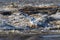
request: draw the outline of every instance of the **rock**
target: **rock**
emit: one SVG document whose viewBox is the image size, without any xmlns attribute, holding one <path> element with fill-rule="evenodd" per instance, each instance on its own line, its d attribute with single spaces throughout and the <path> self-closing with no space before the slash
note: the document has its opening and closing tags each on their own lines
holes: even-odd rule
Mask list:
<svg viewBox="0 0 60 40">
<path fill-rule="evenodd" d="M 0 15 L 1 14 L 5 16 L 11 15 L 13 13 L 10 11 L 0 11 Z"/>
<path fill-rule="evenodd" d="M 11 11 L 6 11 L 4 10 L 4 11 L 2 11 L 0 13 L 1 14 L 1 18 L 0 19 L 2 18 L 2 19 L 4 19 L 6 22 L 5 23 L 9 25 L 10 25 L 16 28 L 19 28 L 17 29 L 18 30 L 18 29 L 23 29 L 25 31 L 25 30 L 39 29 L 39 28 L 43 28 L 42 31 L 44 28 L 48 28 L 48 27 L 59 27 L 58 25 L 60 25 L 60 22 L 55 20 L 57 20 L 57 18 L 59 18 L 59 17 L 57 17 L 60 14 L 56 15 L 56 13 L 58 9 L 58 6 L 48 6 L 48 7 L 47 6 L 44 6 L 44 7 L 33 7 L 33 6 L 26 6 L 20 9 L 16 8 L 17 10 L 13 9 L 14 12 L 11 12 L 12 10 Z M 5 25 L 6 29 L 8 29 Z M 12 8 L 15 8 L 15 7 L 12 7 Z M 9 16 L 7 16 L 8 14 Z M 14 6 L 14 4 L 13 5 Z M 19 10 L 17 11 L 17 10 Z M 9 10 L 9 9 L 8 9 Z M 55 15 L 56 15 L 56 16 Z M 56 21 L 56 22 L 55 21 Z"/>
<path fill-rule="evenodd" d="M 44 13 L 49 14 L 55 14 L 57 12 L 58 8 L 58 6 L 54 6 L 44 7 L 46 6 L 42 7 L 34 7 L 30 6 L 26 6 L 21 9 L 19 11 L 29 14 L 29 15 L 34 14 L 40 13 L 44 14 L 42 13 L 46 14 Z"/>
<path fill-rule="evenodd" d="M 58 12 L 55 14 L 50 16 L 52 17 L 59 20 L 60 18 L 60 12 Z"/>
</svg>

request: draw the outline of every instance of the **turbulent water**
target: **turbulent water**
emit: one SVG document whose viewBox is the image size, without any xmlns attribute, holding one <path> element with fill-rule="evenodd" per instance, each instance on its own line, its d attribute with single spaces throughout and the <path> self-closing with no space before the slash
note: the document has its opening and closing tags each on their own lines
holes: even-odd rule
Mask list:
<svg viewBox="0 0 60 40">
<path fill-rule="evenodd" d="M 60 40 L 60 35 L 48 35 L 40 37 L 40 35 L 30 36 L 24 37 L 26 36 L 23 37 L 19 35 L 20 36 L 13 37 L 12 39 L 12 36 L 8 38 L 9 37 L 0 37 L 0 40 Z M 30 1 L 26 0 L 19 0 L 21 4 L 28 3 L 36 4 L 40 4 L 40 2 L 43 3 L 52 3 L 59 4 L 60 2 L 60 0 L 28 0 Z M 18 0 L 0 0 L 0 2 L 4 2 L 7 3 L 12 2 L 16 2 L 17 1 L 18 3 Z M 4 5 L 4 3 L 1 3 L 0 6 Z"/>
</svg>

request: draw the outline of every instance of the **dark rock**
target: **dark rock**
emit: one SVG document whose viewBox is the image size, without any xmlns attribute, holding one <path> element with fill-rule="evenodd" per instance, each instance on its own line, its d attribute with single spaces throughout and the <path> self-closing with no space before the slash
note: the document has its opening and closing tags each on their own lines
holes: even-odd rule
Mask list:
<svg viewBox="0 0 60 40">
<path fill-rule="evenodd" d="M 30 15 L 33 14 L 40 13 L 45 14 L 43 13 L 48 14 L 55 14 L 57 12 L 58 8 L 57 6 L 53 6 L 45 7 L 36 7 L 28 6 L 26 7 L 21 8 L 23 9 L 19 9 L 19 11 L 26 13 Z"/>
<path fill-rule="evenodd" d="M 10 11 L 0 11 L 0 14 L 5 15 L 3 16 L 10 15 L 13 13 Z"/>
</svg>

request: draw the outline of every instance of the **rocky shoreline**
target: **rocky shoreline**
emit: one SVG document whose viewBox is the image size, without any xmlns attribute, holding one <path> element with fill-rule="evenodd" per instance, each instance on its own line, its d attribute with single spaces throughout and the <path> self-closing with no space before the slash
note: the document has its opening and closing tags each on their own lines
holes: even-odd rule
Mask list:
<svg viewBox="0 0 60 40">
<path fill-rule="evenodd" d="M 4 6 L 4 9 L 0 11 L 0 29 L 5 30 L 16 30 L 23 31 L 24 34 L 24 31 L 28 32 L 30 30 L 38 30 L 39 28 L 39 32 L 42 31 L 47 30 L 52 30 L 50 28 L 54 28 L 52 29 L 53 31 L 55 27 L 56 31 L 57 30 L 60 30 L 60 17 L 59 19 L 60 15 L 59 12 L 60 14 L 59 10 L 60 11 L 59 7 L 60 9 L 60 6 L 51 5 L 49 6 L 37 7 L 29 6 L 25 6 L 21 8 L 17 6 L 12 3 L 13 4 L 8 6 L 5 8 Z M 12 10 L 9 10 L 10 9 Z M 16 9 L 16 10 L 15 11 L 15 9 Z M 11 13 L 11 14 L 10 15 L 10 13 Z M 56 28 L 57 28 L 58 29 L 56 29 Z"/>
</svg>

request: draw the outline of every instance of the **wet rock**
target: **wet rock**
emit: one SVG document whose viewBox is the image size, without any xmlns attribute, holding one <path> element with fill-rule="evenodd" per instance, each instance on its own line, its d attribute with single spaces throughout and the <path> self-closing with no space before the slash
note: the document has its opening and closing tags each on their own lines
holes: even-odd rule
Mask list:
<svg viewBox="0 0 60 40">
<path fill-rule="evenodd" d="M 13 13 L 10 11 L 0 11 L 0 15 L 1 14 L 5 16 L 11 15 Z"/>
<path fill-rule="evenodd" d="M 46 14 L 44 13 L 49 14 L 55 14 L 57 11 L 58 7 L 57 6 L 53 6 L 45 7 L 46 6 L 42 7 L 34 7 L 30 6 L 26 6 L 21 9 L 19 11 L 29 14 L 29 15 L 34 14 L 40 13 L 44 14 L 42 13 Z"/>
</svg>

